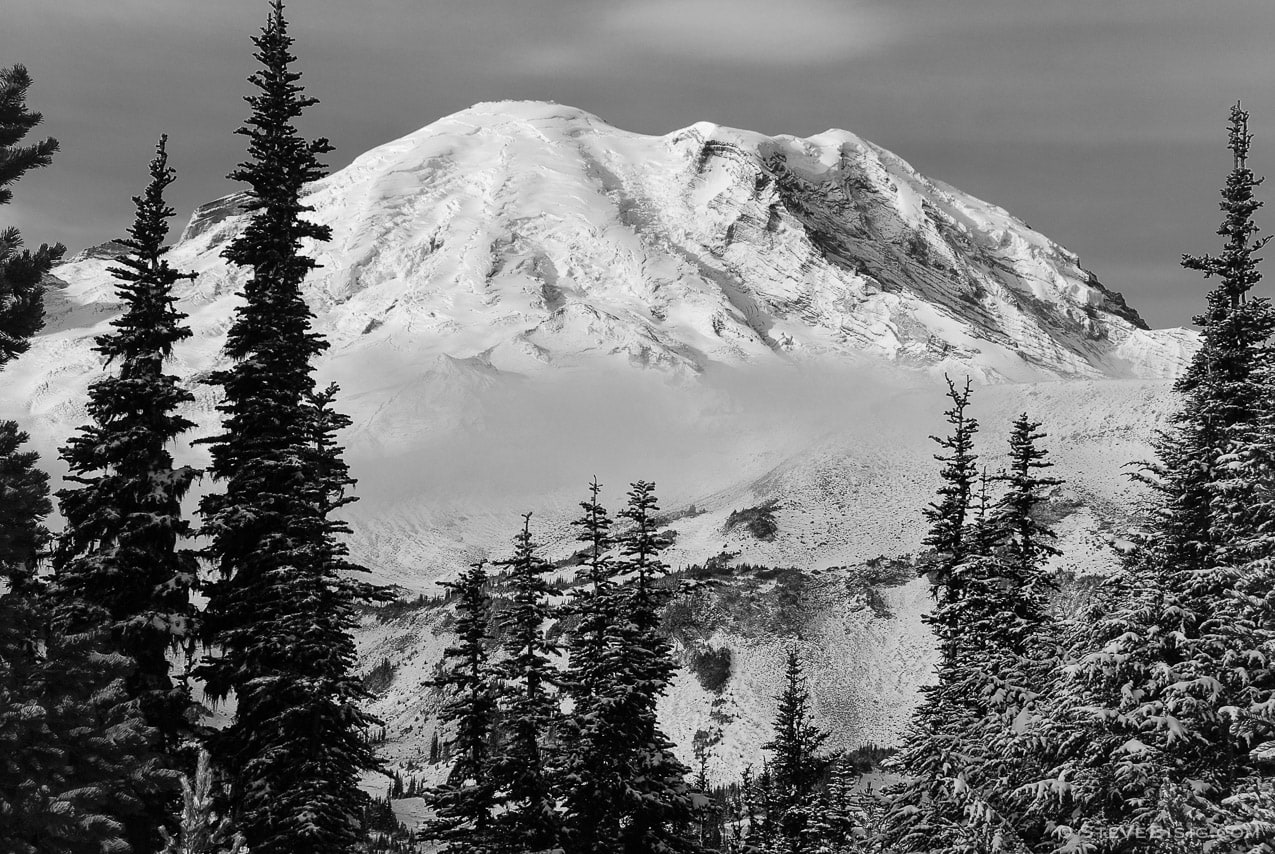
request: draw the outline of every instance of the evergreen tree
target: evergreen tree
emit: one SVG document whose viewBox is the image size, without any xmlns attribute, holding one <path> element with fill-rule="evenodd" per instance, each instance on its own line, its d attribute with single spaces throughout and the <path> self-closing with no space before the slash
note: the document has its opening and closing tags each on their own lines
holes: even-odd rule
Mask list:
<svg viewBox="0 0 1275 854">
<path fill-rule="evenodd" d="M 156 733 L 145 725 L 139 702 L 129 696 L 125 683 L 133 668 L 132 660 L 110 649 L 109 633 L 100 628 L 106 619 L 100 607 L 84 601 L 57 597 L 50 609 L 44 655 L 29 684 L 39 708 L 47 710 L 47 741 L 41 746 L 56 749 L 64 761 L 39 795 L 47 823 L 26 840 L 28 850 L 46 853 L 85 854 L 111 849 L 145 852 L 158 850 L 158 828 L 145 822 L 156 812 L 151 807 L 176 785 L 173 772 L 164 770 L 153 750 Z"/>
<path fill-rule="evenodd" d="M 618 540 L 620 555 L 617 570 L 626 580 L 619 595 L 619 633 L 610 664 L 616 685 L 624 692 L 618 697 L 621 719 L 619 731 L 628 739 L 625 758 L 623 812 L 625 819 L 618 850 L 627 854 L 654 854 L 694 850 L 691 827 L 694 816 L 694 798 L 686 780 L 688 770 L 672 753 L 672 744 L 659 725 L 656 702 L 667 688 L 677 667 L 671 644 L 661 630 L 661 612 L 676 593 L 676 588 L 659 582 L 669 571 L 661 556 L 669 542 L 657 531 L 658 507 L 654 483 L 639 481 L 631 484 L 626 507 L 619 514 L 630 526 Z"/>
<path fill-rule="evenodd" d="M 19 692 L 34 661 L 41 617 L 38 612 L 41 586 L 35 575 L 36 561 L 49 539 L 41 520 L 52 510 L 48 497 L 47 476 L 36 467 L 37 454 L 23 449 L 29 438 L 14 421 L 0 421 L 0 666 L 6 668 L 5 702 L 0 711 L 11 724 L 16 724 Z M 0 367 L 29 348 L 29 338 L 43 325 L 40 279 L 62 254 L 62 247 L 43 247 L 34 255 L 18 252 L 22 242 L 16 228 L 0 229 Z M 0 206 L 12 199 L 11 185 L 29 170 L 48 165 L 59 144 L 50 138 L 26 147 L 18 145 L 40 121 L 42 115 L 27 108 L 26 95 L 31 83 L 25 68 L 20 65 L 0 70 Z M 17 734 L 0 727 L 0 741 L 7 742 Z"/>
<path fill-rule="evenodd" d="M 36 467 L 37 454 L 22 449 L 28 437 L 11 422 L 3 424 L 13 430 L 0 429 L 0 849 L 22 853 L 35 852 L 35 840 L 53 835 L 50 826 L 62 825 L 51 808 L 68 776 L 68 760 L 50 727 L 50 714 L 36 687 L 44 658 L 39 643 L 46 619 L 42 583 L 36 574 L 37 558 L 50 537 L 41 520 L 53 509 L 47 496 L 47 476 Z"/>
<path fill-rule="evenodd" d="M 954 433 L 940 444 L 960 450 L 943 461 L 941 499 L 927 514 L 932 523 L 930 542 L 945 549 L 936 559 L 946 572 L 931 579 L 945 579 L 960 592 L 935 591 L 936 606 L 929 619 L 942 643 L 936 684 L 925 687 L 900 761 L 908 779 L 894 790 L 880 839 L 887 850 L 943 852 L 950 854 L 1027 851 L 1047 830 L 1017 791 L 1038 780 L 1045 760 L 1033 748 L 1028 726 L 1039 718 L 1041 696 L 1058 664 L 1045 598 L 1050 586 L 1043 564 L 1053 553 L 1052 534 L 1033 514 L 1057 480 L 1036 474 L 1051 464 L 1036 442 L 1044 436 L 1025 414 L 1015 421 L 1011 435 L 1009 471 L 996 479 L 1010 485 L 1004 497 L 992 503 L 984 476 L 975 495 L 968 418 L 964 416 L 970 387 L 959 393 L 948 381 L 953 407 L 946 414 Z M 958 538 L 954 532 L 958 519 L 965 529 Z"/>
<path fill-rule="evenodd" d="M 772 739 L 762 746 L 773 754 L 769 765 L 782 798 L 793 801 L 798 800 L 813 790 L 828 762 L 819 752 L 830 734 L 814 725 L 810 705 L 810 698 L 799 656 L 794 648 L 786 653 L 784 688 L 778 698 L 778 708 L 774 722 Z"/>
<path fill-rule="evenodd" d="M 559 819 L 555 809 L 551 769 L 558 719 L 558 702 L 554 690 L 559 679 L 552 661 L 559 649 L 546 637 L 544 629 L 553 612 L 548 601 L 549 587 L 544 576 L 553 569 L 535 553 L 537 547 L 530 535 L 530 513 L 523 515 L 523 527 L 515 539 L 514 555 L 496 565 L 507 567 L 511 594 L 508 608 L 500 614 L 505 656 L 494 668 L 502 686 L 500 710 L 505 729 L 499 751 L 492 757 L 491 782 L 497 793 L 497 802 L 505 808 L 493 821 L 493 839 L 498 850 L 513 852 L 540 852 L 556 847 L 559 835 Z"/>
<path fill-rule="evenodd" d="M 742 772 L 738 788 L 733 803 L 734 813 L 730 825 L 727 848 L 730 854 L 739 854 L 752 848 L 754 831 L 757 823 L 756 800 L 755 794 L 756 782 L 751 766 L 746 766 Z"/>
<path fill-rule="evenodd" d="M 103 648 L 100 633 L 67 630 L 65 610 L 50 611 L 46 588 L 35 570 L 50 537 L 41 520 L 51 511 L 46 475 L 37 468 L 37 455 L 23 448 L 28 438 L 13 421 L 0 422 L 0 850 L 17 854 L 76 854 L 120 849 L 126 844 L 120 818 L 132 815 L 157 781 L 156 767 L 146 753 L 149 734 L 122 686 L 129 661 Z M 64 252 L 61 245 L 24 253 L 17 229 L 0 230 L 0 366 L 24 351 L 43 321 L 41 279 Z M 27 171 L 47 164 L 58 145 L 52 139 L 25 146 L 18 145 L 41 118 L 24 104 L 30 80 L 21 65 L 0 72 L 0 205 L 12 199 L 9 186 Z"/>
<path fill-rule="evenodd" d="M 831 773 L 826 787 L 819 802 L 815 817 L 814 835 L 818 841 L 815 850 L 816 854 L 848 854 L 858 852 L 867 830 L 868 819 L 860 797 L 854 792 L 860 773 L 849 758 L 842 756 L 831 762 Z"/>
<path fill-rule="evenodd" d="M 348 500 L 340 495 L 351 481 L 332 435 L 347 421 L 330 410 L 331 391 L 314 394 L 313 360 L 328 344 L 312 330 L 312 315 L 301 294 L 301 283 L 317 262 L 301 252 L 301 240 L 327 241 L 331 230 L 303 218 L 305 185 L 324 174 L 317 157 L 331 150 L 326 140 L 305 141 L 293 123 L 316 100 L 302 94 L 281 0 L 274 0 L 266 25 L 254 41 L 261 68 L 249 78 L 258 91 L 246 99 L 253 110 L 241 134 L 248 138 L 249 159 L 229 176 L 248 183 L 250 222 L 225 250 L 226 259 L 250 271 L 224 350 L 232 365 L 210 377 L 223 390 L 223 433 L 210 439 L 211 472 L 225 490 L 203 499 L 204 533 L 212 539 L 207 551 L 220 576 L 208 585 L 204 640 L 213 650 L 202 669 L 210 698 L 236 697 L 235 720 L 211 741 L 213 756 L 229 777 L 231 814 L 255 854 L 345 852 L 360 841 L 366 795 L 357 787 L 360 772 L 377 766 L 366 732 L 374 720 L 359 708 L 365 690 L 353 674 L 355 605 L 372 594 L 368 585 L 348 577 L 352 566 L 338 538 L 345 528 L 328 515 Z"/>
<path fill-rule="evenodd" d="M 194 398 L 163 370 L 175 344 L 191 335 L 173 304 L 172 285 L 185 276 L 167 265 L 165 241 L 173 211 L 164 201 L 164 191 L 174 178 L 162 137 L 150 166 L 151 181 L 144 195 L 133 198 L 138 212 L 125 245 L 129 251 L 113 271 L 125 312 L 111 324 L 115 332 L 96 338 L 96 350 L 117 372 L 90 386 L 88 411 L 93 423 L 71 438 L 62 454 L 76 487 L 58 493 L 66 526 L 53 558 L 56 596 L 95 602 L 106 620 L 111 649 L 131 658 L 134 665 L 125 685 L 129 696 L 141 700 L 146 722 L 158 732 L 157 752 L 173 754 L 195 715 L 188 690 L 171 679 L 168 653 L 186 645 L 193 636 L 190 591 L 197 575 L 194 554 L 177 546 L 191 535 L 190 523 L 182 516 L 181 502 L 198 472 L 189 467 L 175 467 L 167 446 L 194 424 L 175 411 Z M 169 806 L 167 798 L 152 806 L 151 825 L 162 823 Z"/>
<path fill-rule="evenodd" d="M 1009 648 L 1018 655 L 1024 654 L 1031 639 L 1039 635 L 1041 627 L 1048 621 L 1045 613 L 1049 593 L 1058 588 L 1051 575 L 1045 572 L 1044 563 L 1061 553 L 1053 543 L 1055 536 L 1052 530 L 1040 521 L 1038 512 L 1048 490 L 1063 483 L 1060 479 L 1038 473 L 1052 467 L 1047 452 L 1037 443 L 1046 436 L 1040 431 L 1041 423 L 1032 421 L 1024 412 L 1012 424 L 1009 446 L 1009 467 L 996 478 L 1006 485 L 1006 491 L 996 504 L 989 525 L 994 531 L 994 542 L 999 556 L 998 569 L 1005 583 L 1019 589 L 1013 601 L 1016 611 L 1002 616 L 1014 622 L 1007 630 Z"/>
<path fill-rule="evenodd" d="M 1057 723 L 1055 772 L 1037 788 L 1037 798 L 1054 809 L 1062 848 L 1086 834 L 1134 834 L 1177 839 L 1219 838 L 1219 828 L 1244 824 L 1236 810 L 1252 810 L 1255 788 L 1244 781 L 1264 772 L 1261 745 L 1271 740 L 1275 719 L 1271 711 L 1269 587 L 1260 567 L 1270 560 L 1262 521 L 1263 440 L 1271 400 L 1271 337 L 1275 321 L 1269 301 L 1249 294 L 1260 280 L 1256 254 L 1267 241 L 1256 238 L 1254 190 L 1260 183 L 1246 164 L 1251 141 L 1246 114 L 1237 104 L 1231 111 L 1228 141 L 1234 163 L 1222 195 L 1224 251 L 1218 256 L 1184 256 L 1183 265 L 1218 280 L 1200 317 L 1201 347 L 1176 385 L 1183 405 L 1157 443 L 1157 457 L 1143 478 L 1152 488 L 1145 510 L 1146 528 L 1136 551 L 1095 607 L 1089 625 L 1076 633 L 1076 665 L 1070 669 L 1053 716 Z"/>
<path fill-rule="evenodd" d="M 696 807 L 695 823 L 696 827 L 695 842 L 699 849 L 706 854 L 721 854 L 726 840 L 726 823 L 729 791 L 725 788 L 715 788 L 711 786 L 707 772 L 708 753 L 703 744 L 697 741 L 695 748 L 697 767 L 693 787 L 699 801 Z"/>
<path fill-rule="evenodd" d="M 494 728 L 495 699 L 489 665 L 489 651 L 492 641 L 488 629 L 491 607 L 485 563 L 479 562 L 470 566 L 456 582 L 444 583 L 457 597 L 456 644 L 444 650 L 443 675 L 434 681 L 434 686 L 451 691 L 451 696 L 440 714 L 440 722 L 454 726 L 448 745 L 455 760 L 444 783 L 426 796 L 436 816 L 421 833 L 424 838 L 446 842 L 445 851 L 454 854 L 474 854 L 486 850 L 495 794 L 490 779 L 489 747 Z M 437 752 L 437 732 L 430 752 Z"/>
<path fill-rule="evenodd" d="M 944 607 L 958 602 L 963 594 L 964 583 L 958 571 L 971 551 L 971 512 L 978 476 L 973 442 L 979 426 L 977 420 L 967 413 L 971 394 L 971 382 L 967 376 L 963 389 L 958 391 L 954 382 L 945 376 L 948 397 L 953 405 L 943 413 L 952 431 L 945 437 L 930 437 L 945 451 L 934 456 L 942 465 L 937 500 L 923 511 L 931 527 L 922 542 L 934 551 L 933 563 L 925 568 L 937 606 L 925 619 L 934 627 L 944 665 L 954 662 L 958 653 L 959 624 L 943 621 L 946 615 L 955 615 L 955 609 Z"/>
<path fill-rule="evenodd" d="M 1217 233 L 1226 239 L 1221 255 L 1183 256 L 1183 267 L 1202 272 L 1206 279 L 1216 277 L 1219 282 L 1208 295 L 1206 311 L 1193 319 L 1201 328 L 1201 347 L 1176 385 L 1177 390 L 1188 395 L 1191 404 L 1184 416 L 1209 427 L 1229 427 L 1254 421 L 1263 408 L 1262 384 L 1253 380 L 1270 362 L 1268 342 L 1275 329 L 1275 317 L 1268 299 L 1251 297 L 1251 289 L 1261 281 L 1257 255 L 1271 238 L 1256 238 L 1258 228 L 1252 217 L 1263 203 L 1255 198 L 1255 191 L 1263 182 L 1247 165 L 1253 135 L 1248 130 L 1248 113 L 1238 104 L 1231 108 L 1227 141 L 1234 162 L 1219 204 L 1225 216 Z"/>
<path fill-rule="evenodd" d="M 43 244 L 36 252 L 21 251 L 22 240 L 17 228 L 0 229 L 0 366 L 27 350 L 30 338 L 43 326 L 42 278 L 63 255 L 66 249 L 60 243 L 52 247 Z M 42 114 L 29 110 L 25 99 L 32 81 L 23 65 L 0 69 L 0 206 L 12 200 L 11 185 L 32 169 L 48 166 L 60 144 L 50 137 L 28 145 L 19 145 L 28 133 L 42 122 Z"/>
<path fill-rule="evenodd" d="M 622 728 L 626 687 L 611 666 L 615 646 L 621 642 L 619 621 L 622 608 L 610 533 L 612 519 L 599 501 L 600 487 L 595 477 L 590 486 L 590 501 L 581 502 L 582 516 L 572 523 L 579 529 L 577 539 L 585 545 L 585 558 L 578 575 L 585 582 L 574 595 L 570 611 L 579 619 L 566 641 L 568 660 L 564 683 L 565 691 L 572 702 L 572 713 L 563 720 L 563 771 L 560 782 L 564 812 L 564 847 L 573 854 L 600 854 L 616 850 L 624 817 L 623 791 L 627 780 L 623 762 L 626 738 Z"/>
<path fill-rule="evenodd" d="M 658 506 L 653 483 L 633 483 L 627 508 L 619 515 L 629 526 L 624 535 L 613 541 L 610 518 L 598 500 L 600 487 L 593 481 L 590 500 L 581 504 L 583 516 L 575 522 L 587 554 L 581 573 L 585 583 L 573 602 L 579 622 L 568 638 L 569 657 L 566 688 L 574 709 L 563 728 L 564 763 L 560 782 L 564 804 L 564 845 L 569 852 L 657 852 L 693 850 L 695 800 L 685 780 L 687 769 L 672 755 L 672 745 L 659 726 L 656 705 L 676 669 L 671 646 L 660 630 L 662 612 L 676 590 L 659 582 L 669 569 L 659 557 L 666 544 L 655 528 Z"/>
<path fill-rule="evenodd" d="M 787 652 L 784 688 L 778 698 L 779 705 L 773 727 L 773 737 L 762 747 L 772 753 L 770 766 L 775 784 L 775 822 L 781 842 L 778 850 L 784 854 L 807 854 L 813 850 L 813 838 L 816 828 L 812 827 L 815 788 L 828 760 L 818 754 L 829 734 L 815 726 L 811 715 L 809 695 L 796 649 Z"/>
<path fill-rule="evenodd" d="M 775 854 L 781 845 L 780 830 L 777 820 L 776 795 L 774 780 L 767 765 L 763 763 L 761 772 L 753 779 L 748 787 L 748 796 L 745 810 L 749 818 L 745 842 L 745 849 L 763 854 Z"/>
</svg>

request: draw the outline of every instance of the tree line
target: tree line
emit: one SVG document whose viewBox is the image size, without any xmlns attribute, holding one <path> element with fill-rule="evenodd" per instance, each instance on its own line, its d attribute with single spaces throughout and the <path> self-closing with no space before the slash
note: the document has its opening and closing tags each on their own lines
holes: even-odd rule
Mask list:
<svg viewBox="0 0 1275 854">
<path fill-rule="evenodd" d="M 827 735 L 814 722 L 799 660 L 792 653 L 765 766 L 728 787 L 712 789 L 701 772 L 685 806 L 685 774 L 662 792 L 677 808 L 656 826 L 609 792 L 633 792 L 661 777 L 622 763 L 633 729 L 606 729 L 614 692 L 661 691 L 666 683 L 598 663 L 623 651 L 650 614 L 608 604 L 635 595 L 631 580 L 615 586 L 611 565 L 633 580 L 644 576 L 621 559 L 604 565 L 596 487 L 578 523 L 594 547 L 578 599 L 566 608 L 579 622 L 567 636 L 564 672 L 546 666 L 553 651 L 531 633 L 550 613 L 526 621 L 492 666 L 481 566 L 459 581 L 462 644 L 447 651 L 452 700 L 445 714 L 460 754 L 445 785 L 431 797 L 442 819 L 425 830 L 450 851 L 710 851 L 765 854 L 1044 854 L 1150 852 L 1260 852 L 1275 850 L 1275 609 L 1271 583 L 1275 552 L 1275 318 L 1268 300 L 1250 293 L 1259 280 L 1255 190 L 1261 183 L 1248 166 L 1248 113 L 1235 105 L 1227 129 L 1233 165 L 1222 194 L 1224 246 L 1218 255 L 1184 256 L 1183 265 L 1216 281 L 1198 318 L 1201 346 L 1174 387 L 1181 405 L 1154 441 L 1155 456 L 1133 472 L 1145 486 L 1130 549 L 1077 616 L 1059 617 L 1049 607 L 1055 583 L 1048 564 L 1060 554 L 1041 508 L 1055 486 L 1040 424 L 1024 413 L 1012 423 L 1007 466 L 992 475 L 979 465 L 971 384 L 948 382 L 947 436 L 937 437 L 940 489 L 924 513 L 929 525 L 922 568 L 935 602 L 925 619 L 934 632 L 940 660 L 892 765 L 902 781 L 874 793 L 854 784 L 855 771 L 819 749 Z M 548 591 L 513 573 L 515 601 L 527 610 Z M 506 752 L 535 763 L 535 781 L 514 785 Z M 659 826 L 659 833 L 634 847 L 624 841 L 630 828 Z M 529 535 L 524 527 L 516 552 L 528 561 Z M 600 741 L 607 745 L 591 763 L 579 760 Z M 659 756 L 659 736 L 642 753 Z"/>
</svg>

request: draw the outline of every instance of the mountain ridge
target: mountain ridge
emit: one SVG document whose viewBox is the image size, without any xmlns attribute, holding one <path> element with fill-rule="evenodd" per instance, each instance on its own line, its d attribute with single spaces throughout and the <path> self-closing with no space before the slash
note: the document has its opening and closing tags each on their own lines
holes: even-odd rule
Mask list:
<svg viewBox="0 0 1275 854">
<path fill-rule="evenodd" d="M 989 379 L 1173 375 L 1191 348 L 1189 331 L 1149 331 L 1139 315 L 1068 252 L 1000 209 L 917 173 L 904 160 L 846 131 L 832 130 L 810 137 L 768 136 L 703 122 L 659 137 L 622 132 L 583 110 L 541 102 L 492 102 L 469 108 L 366 153 L 310 189 L 317 219 L 335 227 L 335 243 L 316 247 L 325 267 L 310 280 L 317 308 L 331 311 L 341 333 L 372 334 L 396 308 L 402 325 L 434 335 L 437 349 L 460 358 L 483 355 L 508 370 L 535 370 L 547 360 L 574 362 L 587 353 L 624 356 L 639 364 L 695 373 L 713 362 L 876 356 L 919 366 L 963 368 Z M 243 194 L 232 194 L 195 209 L 177 245 L 191 248 L 206 275 L 223 264 L 215 253 L 241 221 Z M 505 326 L 507 335 L 473 336 L 473 328 Z"/>
</svg>

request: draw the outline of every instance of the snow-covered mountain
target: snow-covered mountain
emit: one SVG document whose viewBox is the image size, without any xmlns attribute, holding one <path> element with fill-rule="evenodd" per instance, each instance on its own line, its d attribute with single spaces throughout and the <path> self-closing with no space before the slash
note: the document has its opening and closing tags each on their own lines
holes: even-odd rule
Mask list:
<svg viewBox="0 0 1275 854">
<path fill-rule="evenodd" d="M 774 137 L 702 123 L 659 137 L 624 132 L 577 108 L 537 102 L 479 104 L 371 151 L 310 189 L 314 218 L 333 227 L 333 241 L 312 247 L 323 265 L 305 284 L 318 327 L 333 344 L 318 366 L 320 380 L 341 382 L 340 407 L 354 418 L 346 442 L 362 500 L 350 508 L 353 553 L 383 579 L 424 591 L 477 555 L 502 555 L 521 510 L 534 509 L 536 535 L 556 558 L 572 551 L 569 520 L 589 478 L 599 474 L 615 507 L 628 480 L 655 479 L 678 540 L 673 562 L 690 564 L 729 550 L 739 559 L 811 571 L 801 630 L 817 657 L 816 683 L 831 686 L 816 701 L 860 740 L 891 741 L 929 667 L 929 639 L 919 621 L 925 588 L 900 576 L 884 582 L 866 562 L 916 552 L 934 480 L 928 435 L 942 430 L 941 372 L 992 382 L 976 396 L 993 465 L 1009 418 L 1026 408 L 1050 430 L 1069 489 L 1057 499 L 1072 570 L 1104 567 L 1130 496 L 1119 466 L 1148 455 L 1150 434 L 1171 404 L 1167 386 L 1195 345 L 1188 330 L 1152 331 L 1070 253 L 1001 209 L 923 176 L 887 151 L 842 130 L 806 138 Z M 86 387 L 102 370 L 91 343 L 117 311 L 108 244 L 61 265 L 47 301 L 48 324 L 27 354 L 0 373 L 0 415 L 21 420 L 56 476 L 56 449 L 83 419 Z M 743 592 L 688 621 L 681 643 L 688 658 L 728 646 L 735 650 L 726 687 L 708 691 L 688 669 L 665 708 L 683 749 L 697 733 L 713 742 L 722 768 L 736 768 L 759 743 L 782 647 L 798 629 L 739 605 L 775 598 L 774 584 L 735 579 Z M 195 334 L 177 353 L 175 371 L 195 381 L 217 365 L 244 273 L 225 264 L 219 253 L 244 221 L 236 195 L 197 209 L 169 258 L 199 275 L 178 292 Z M 429 705 L 409 676 L 428 672 L 442 647 L 424 636 L 439 614 L 418 614 L 390 624 L 370 623 L 363 642 L 369 664 L 391 655 L 403 675 L 380 703 L 402 756 L 415 755 Z M 779 529 L 771 540 L 727 524 L 730 514 L 768 504 Z M 204 436 L 215 428 L 214 394 L 200 385 L 191 416 Z"/>
<path fill-rule="evenodd" d="M 879 355 L 908 364 L 948 365 L 994 378 L 1164 376 L 1176 370 L 1186 337 L 1181 331 L 1153 332 L 1069 252 L 996 207 L 919 174 L 900 158 L 843 130 L 805 138 L 767 136 L 703 123 L 660 137 L 627 133 L 575 108 L 537 102 L 479 104 L 369 152 L 312 188 L 316 219 L 333 227 L 334 239 L 317 251 L 325 267 L 311 279 L 309 296 L 339 352 L 390 350 L 477 360 L 499 369 L 524 372 L 606 356 L 693 374 L 711 365 Z M 214 332 L 242 275 L 227 269 L 218 252 L 242 221 L 233 195 L 196 210 L 173 257 L 201 274 L 186 296 Z M 63 267 L 60 276 L 86 288 L 77 297 L 111 300 L 100 253 L 90 253 Z"/>
</svg>

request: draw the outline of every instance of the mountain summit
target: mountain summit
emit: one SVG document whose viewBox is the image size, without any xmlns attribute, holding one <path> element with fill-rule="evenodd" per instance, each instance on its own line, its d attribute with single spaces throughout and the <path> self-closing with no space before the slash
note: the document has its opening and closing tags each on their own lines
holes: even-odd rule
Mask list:
<svg viewBox="0 0 1275 854">
<path fill-rule="evenodd" d="M 996 207 L 921 175 L 899 157 L 846 131 L 833 130 L 808 138 L 770 136 L 703 123 L 659 137 L 624 132 L 579 109 L 543 102 L 481 103 L 368 152 L 313 187 L 309 201 L 335 238 L 319 250 L 323 267 L 309 282 L 312 304 L 335 343 L 481 360 L 518 373 L 603 359 L 696 374 L 710 365 L 880 356 L 907 365 L 948 367 L 994 379 L 1170 376 L 1179 368 L 1189 333 L 1148 331 L 1138 314 L 1079 264 L 1077 257 Z M 239 283 L 218 253 L 242 222 L 235 195 L 197 209 L 173 257 L 202 272 L 191 296 L 228 300 Z M 68 281 L 90 272 L 83 262 L 62 269 Z"/>
</svg>

